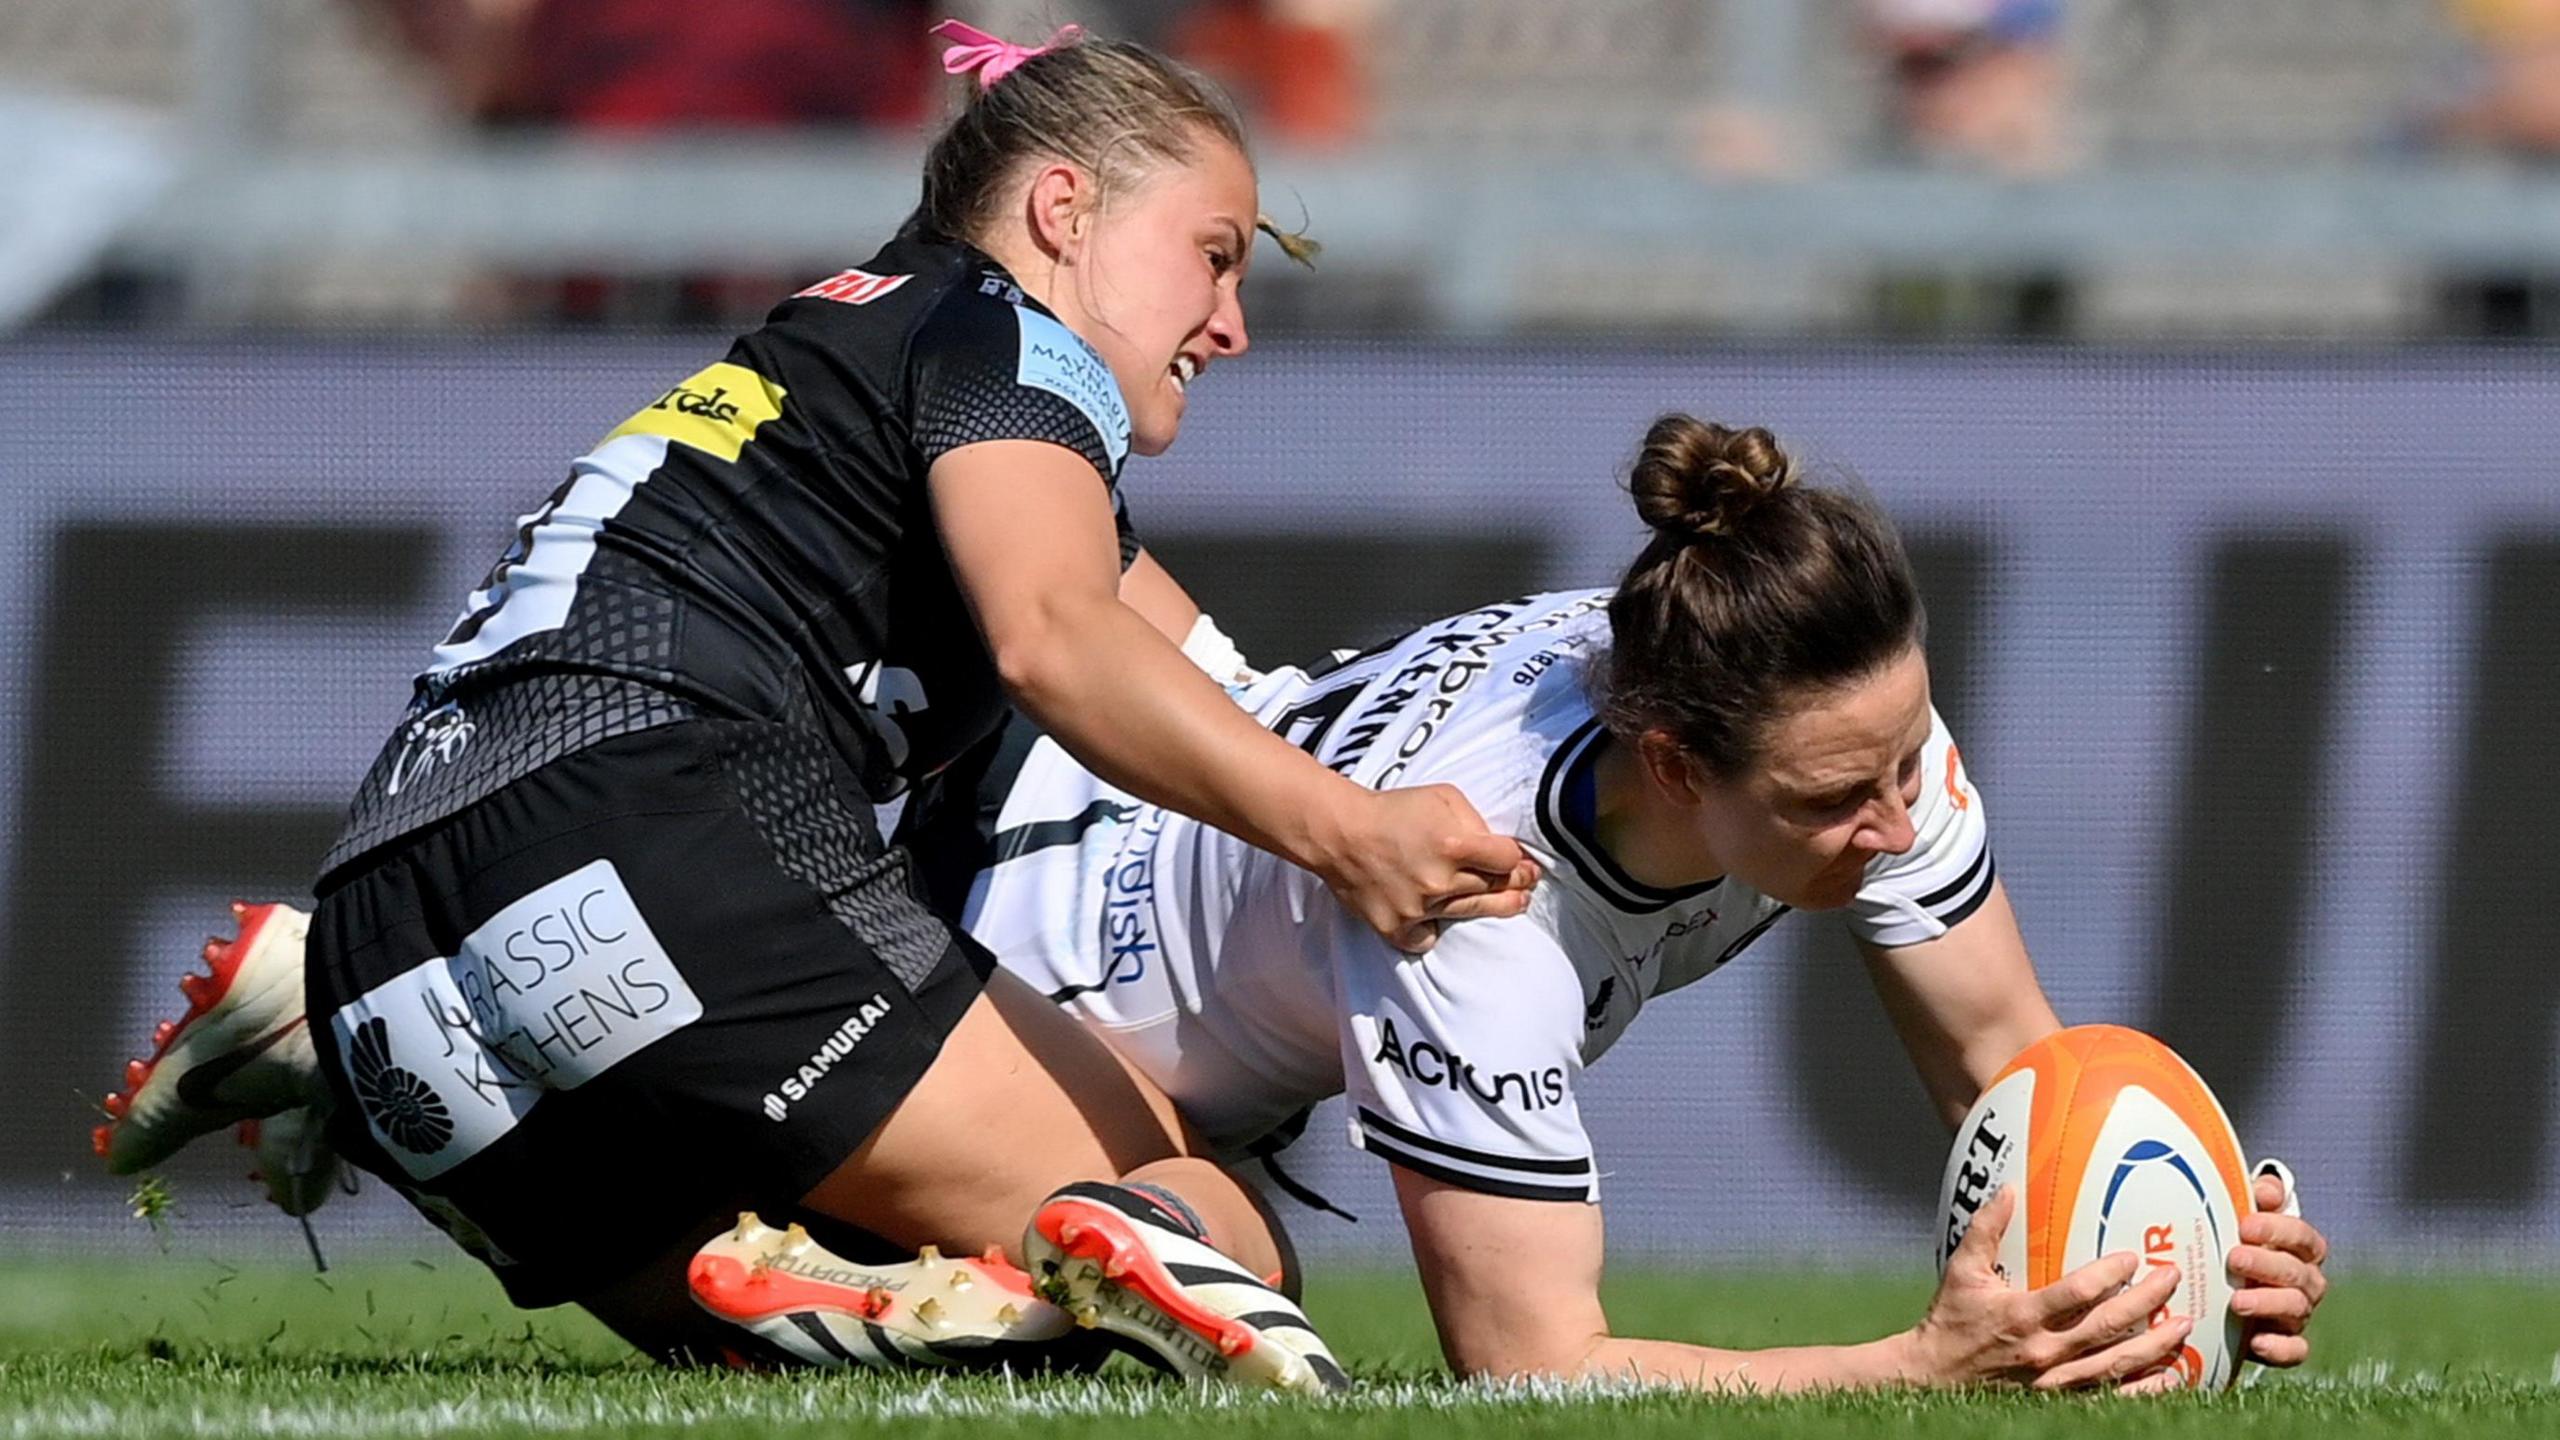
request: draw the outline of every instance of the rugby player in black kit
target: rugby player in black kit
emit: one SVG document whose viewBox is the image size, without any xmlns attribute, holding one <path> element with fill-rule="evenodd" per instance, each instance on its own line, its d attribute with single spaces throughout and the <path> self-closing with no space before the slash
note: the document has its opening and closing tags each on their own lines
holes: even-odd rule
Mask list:
<svg viewBox="0 0 2560 1440">
<path fill-rule="evenodd" d="M 1250 1192 L 1205 1159 L 1161 1092 L 924 906 L 904 852 L 884 849 L 870 811 L 951 763 L 1017 704 L 1099 775 L 1307 866 L 1381 933 L 1421 947 L 1435 919 L 1519 913 L 1535 869 L 1451 790 L 1364 791 L 1253 724 L 1176 647 L 1202 617 L 1134 539 L 1116 488 L 1125 459 L 1169 445 L 1198 374 L 1247 346 L 1238 290 L 1260 213 L 1234 113 L 1202 82 L 1137 46 L 1089 41 L 1024 50 L 963 33 L 951 61 L 981 85 L 928 157 L 920 211 L 878 255 L 789 299 L 720 360 L 666 388 L 580 459 L 467 602 L 362 786 L 320 877 L 303 994 L 258 910 L 114 1097 L 99 1148 L 119 1171 L 152 1165 L 195 1135 L 308 1098 L 324 1105 L 330 1146 L 399 1189 L 532 1306 L 578 1301 L 651 1354 L 705 1358 L 756 1334 L 797 1357 L 951 1359 L 1053 1337 L 1068 1316 L 1103 1328 L 1177 1371 L 1324 1389 L 1342 1375 L 1294 1305 L 1265 1281 L 1286 1267 Z M 1001 1254 L 885 1268 L 866 1305 L 814 1319 L 787 1294 L 802 1233 L 736 1217 L 741 1208 L 851 1226 L 894 1244 Z"/>
</svg>

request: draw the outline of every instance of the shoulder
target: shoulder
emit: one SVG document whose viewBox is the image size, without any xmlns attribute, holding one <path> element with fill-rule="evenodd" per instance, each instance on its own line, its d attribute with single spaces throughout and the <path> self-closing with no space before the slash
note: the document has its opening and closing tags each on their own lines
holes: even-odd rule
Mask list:
<svg viewBox="0 0 2560 1440">
<path fill-rule="evenodd" d="M 1053 439 L 1087 454 L 1107 478 L 1115 477 L 1127 458 L 1132 424 L 1116 379 L 1102 356 L 985 257 L 973 257 L 974 263 L 941 289 L 929 311 L 919 317 L 907 350 L 908 373 L 914 386 L 920 429 L 937 438 L 934 449 L 952 448 L 973 439 L 1022 438 Z"/>
<path fill-rule="evenodd" d="M 765 330 L 843 344 L 869 342 L 903 352 L 912 334 L 946 305 L 968 276 L 970 253 L 965 247 L 900 238 L 861 263 L 812 282 L 781 301 L 766 317 Z"/>
<path fill-rule="evenodd" d="M 1967 772 L 1958 744 L 1933 708 L 1931 730 L 1920 757 L 1919 794 L 1910 809 L 1915 843 L 1902 855 L 1882 856 L 1869 865 L 1863 886 L 1848 911 L 1852 933 L 1874 945 L 1892 947 L 1934 939 L 1960 923 L 1987 899 L 1997 874 L 1982 793 Z"/>
</svg>

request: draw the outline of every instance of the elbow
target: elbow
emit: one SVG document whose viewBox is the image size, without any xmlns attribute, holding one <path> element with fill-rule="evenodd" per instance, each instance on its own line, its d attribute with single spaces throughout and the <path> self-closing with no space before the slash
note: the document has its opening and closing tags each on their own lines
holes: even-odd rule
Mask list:
<svg viewBox="0 0 2560 1440">
<path fill-rule="evenodd" d="M 1019 708 L 1045 723 L 1080 668 L 1088 663 L 1075 646 L 1077 636 L 1094 634 L 1096 627 L 1076 624 L 1071 618 L 1045 613 L 1014 618 L 1000 630 L 990 630 L 985 637 L 996 674 L 1003 689 Z"/>
<path fill-rule="evenodd" d="M 1017 706 L 1037 717 L 1056 685 L 1052 666 L 1039 643 L 1010 635 L 1001 640 L 990 639 L 989 649 L 1000 684 Z"/>
</svg>

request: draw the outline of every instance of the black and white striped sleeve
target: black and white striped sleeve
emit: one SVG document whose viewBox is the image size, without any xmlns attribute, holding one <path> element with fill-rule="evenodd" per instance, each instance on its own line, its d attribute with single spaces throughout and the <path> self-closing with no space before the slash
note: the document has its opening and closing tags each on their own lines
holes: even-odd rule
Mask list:
<svg viewBox="0 0 2560 1440">
<path fill-rule="evenodd" d="M 1919 800 L 1911 807 L 1916 841 L 1906 854 L 1880 857 L 1868 867 L 1863 885 L 1847 913 L 1852 933 L 1869 944 L 1890 948 L 1938 939 L 1970 917 L 1989 896 L 1996 876 L 1982 795 L 1965 771 L 1958 748 L 1943 721 L 1933 710 L 1931 733 L 1922 751 Z"/>
<path fill-rule="evenodd" d="M 1585 1005 L 1576 973 L 1550 932 L 1526 918 L 1452 925 L 1429 955 L 1417 958 L 1396 953 L 1354 920 L 1335 930 L 1338 1001 L 1351 1143 L 1418 1174 L 1477 1191 L 1522 1199 L 1587 1202 L 1598 1199 L 1597 1172 L 1577 1104 Z"/>
</svg>

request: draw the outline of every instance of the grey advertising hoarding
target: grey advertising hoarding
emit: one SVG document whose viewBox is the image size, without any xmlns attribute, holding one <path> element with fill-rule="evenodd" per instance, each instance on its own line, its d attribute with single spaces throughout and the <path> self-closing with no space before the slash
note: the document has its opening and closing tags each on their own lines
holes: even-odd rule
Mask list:
<svg viewBox="0 0 2560 1440">
<path fill-rule="evenodd" d="M 1271 346 L 1204 379 L 1174 455 L 1133 465 L 1127 483 L 1139 527 L 1258 659 L 1290 659 L 1531 585 L 1607 583 L 1639 538 L 1617 478 L 1648 418 L 1668 407 L 1772 427 L 1812 465 L 1869 486 L 1908 531 L 1930 593 L 1938 697 L 1987 796 L 2001 865 L 2047 985 L 2066 1017 L 2143 1024 L 2182 1048 L 2220 1089 L 2251 1149 L 2290 1159 L 2349 1254 L 2560 1260 L 2560 975 L 2544 938 L 2560 777 L 2560 358 L 2525 352 L 2390 352 L 2356 357 L 1379 345 Z M 210 343 L 68 338 L 0 346 L 0 784 L 0 1206 L 14 1222 L 105 1215 L 121 1190 L 92 1177 L 86 1105 L 174 995 L 174 975 L 233 893 L 296 894 L 425 653 L 513 529 L 584 446 L 714 354 L 716 338 Z M 1748 1257 L 1923 1255 L 1943 1139 L 1844 945 L 1819 917 L 1794 917 L 1723 974 L 1662 1004 L 1595 1070 L 1589 1104 L 1617 1243 Z M 1396 1242 L 1385 1178 L 1324 1115 L 1283 1164 L 1364 1218 L 1361 1226 L 1292 1211 L 1318 1248 Z M 176 1171 L 196 1224 L 219 1230 L 261 1224 L 227 1156 Z M 389 1211 L 357 1205 L 322 1224 L 406 1233 Z"/>
</svg>

